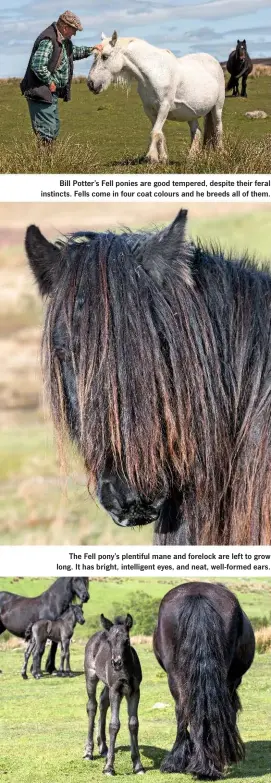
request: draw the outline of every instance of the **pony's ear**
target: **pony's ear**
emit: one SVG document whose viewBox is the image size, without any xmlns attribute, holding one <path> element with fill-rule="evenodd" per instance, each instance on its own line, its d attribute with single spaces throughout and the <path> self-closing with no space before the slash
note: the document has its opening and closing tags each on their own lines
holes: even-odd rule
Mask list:
<svg viewBox="0 0 271 783">
<path fill-rule="evenodd" d="M 125 623 L 126 627 L 130 630 L 132 628 L 133 624 L 133 620 L 132 616 L 128 613 L 126 617 L 126 619 Z"/>
<path fill-rule="evenodd" d="M 110 42 L 109 42 L 112 47 L 114 47 L 116 44 L 118 36 L 116 31 L 114 31 L 111 38 Z"/>
<path fill-rule="evenodd" d="M 142 265 L 158 285 L 162 285 L 166 272 L 167 268 L 171 267 L 173 263 L 181 260 L 181 249 L 185 239 L 185 232 L 187 217 L 187 210 L 181 209 L 173 222 L 169 226 L 157 233 L 149 237 L 143 249 Z M 190 270 L 188 264 L 183 263 L 183 271 L 186 282 L 191 283 L 191 279 Z"/>
<path fill-rule="evenodd" d="M 60 250 L 55 245 L 51 243 L 43 236 L 38 227 L 32 225 L 27 228 L 25 239 L 25 247 L 30 266 L 38 284 L 40 292 L 42 296 L 48 296 L 52 291 L 57 275 L 62 257 Z"/>
<path fill-rule="evenodd" d="M 113 626 L 113 622 L 106 618 L 105 617 L 102 613 L 100 616 L 100 619 L 101 623 L 105 630 L 109 631 L 112 627 Z"/>
</svg>

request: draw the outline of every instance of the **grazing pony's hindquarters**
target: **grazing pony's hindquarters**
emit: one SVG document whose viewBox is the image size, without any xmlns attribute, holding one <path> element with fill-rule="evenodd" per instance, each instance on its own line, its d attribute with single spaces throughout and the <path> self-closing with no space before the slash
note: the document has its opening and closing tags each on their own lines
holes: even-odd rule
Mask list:
<svg viewBox="0 0 271 783">
<path fill-rule="evenodd" d="M 130 734 L 131 754 L 134 773 L 140 774 L 144 772 L 141 761 L 138 744 L 138 708 L 140 696 L 140 684 L 142 680 L 142 673 L 139 659 L 135 650 L 130 644 L 129 632 L 133 624 L 133 620 L 130 614 L 117 617 L 113 623 L 102 614 L 101 619 L 103 630 L 95 633 L 88 641 L 85 651 L 85 673 L 88 698 L 87 709 L 89 721 L 88 734 L 84 758 L 93 760 L 94 736 L 94 726 L 97 709 L 96 690 L 100 679 L 105 685 L 101 693 L 99 706 L 100 712 L 97 741 L 100 755 L 107 758 L 103 772 L 109 775 L 115 774 L 114 766 L 116 738 L 120 728 L 119 712 L 122 698 L 126 696 L 128 712 L 128 725 Z M 109 726 L 109 749 L 106 743 L 106 717 L 109 705 L 111 709 L 111 716 Z"/>
<path fill-rule="evenodd" d="M 27 648 L 24 655 L 24 664 L 21 672 L 23 679 L 27 679 L 27 666 L 30 655 L 33 654 L 33 661 L 32 674 L 35 679 L 41 678 L 41 662 L 47 639 L 61 645 L 61 655 L 60 666 L 58 672 L 59 675 L 64 675 L 65 663 L 66 661 L 66 674 L 72 675 L 70 664 L 70 643 L 77 623 L 83 625 L 85 621 L 81 605 L 72 605 L 55 621 L 45 619 L 39 620 L 35 623 L 29 625 L 25 632 L 25 639 L 29 641 Z"/>
<path fill-rule="evenodd" d="M 204 116 L 204 144 L 212 144 L 216 147 L 222 146 L 222 113 L 225 97 L 225 87 L 223 71 L 218 61 L 207 53 L 191 54 L 178 58 L 170 51 L 160 49 L 139 38 L 118 38 L 116 31 L 111 38 L 104 38 L 101 43 L 93 47 L 95 58 L 88 77 L 88 88 L 97 95 L 112 83 L 128 84 L 133 80 L 137 81 L 139 95 L 145 112 L 152 124 L 151 142 L 147 155 L 149 162 L 166 164 L 168 159 L 163 127 L 166 119 L 180 122 L 187 121 L 190 129 L 191 139 L 190 153 L 198 152 L 201 133 L 197 119 Z"/>
<path fill-rule="evenodd" d="M 248 54 L 246 44 L 246 40 L 240 41 L 238 38 L 236 47 L 237 48 L 230 53 L 227 63 L 227 69 L 230 74 L 231 75 L 226 87 L 226 91 L 233 90 L 232 95 L 236 98 L 239 94 L 239 79 L 242 79 L 241 97 L 247 97 L 246 84 L 247 86 L 247 79 L 253 68 L 253 64 Z"/>
<path fill-rule="evenodd" d="M 26 236 L 27 255 L 42 295 L 48 297 L 43 339 L 43 370 L 53 417 L 61 441 L 65 429 L 77 445 L 85 463 L 89 481 L 94 483 L 100 500 L 116 522 L 125 527 L 155 522 L 155 544 L 270 544 L 271 502 L 271 277 L 267 267 L 260 269 L 247 258 L 226 258 L 220 249 L 206 249 L 199 243 L 195 245 L 185 239 L 186 211 L 181 211 L 173 223 L 162 231 L 118 234 L 92 232 L 73 235 L 55 245 L 47 241 L 35 226 L 29 227 Z"/>
<path fill-rule="evenodd" d="M 154 633 L 154 651 L 160 665 L 167 673 L 169 687 L 176 705 L 177 734 L 172 750 L 165 758 L 161 766 L 161 772 L 188 772 L 201 779 L 215 780 L 223 777 L 225 766 L 244 757 L 244 747 L 236 725 L 237 714 L 241 706 L 237 691 L 243 676 L 252 664 L 255 648 L 255 641 L 252 626 L 233 593 L 222 585 L 196 582 L 178 586 L 169 591 L 161 602 L 156 629 Z"/>
</svg>

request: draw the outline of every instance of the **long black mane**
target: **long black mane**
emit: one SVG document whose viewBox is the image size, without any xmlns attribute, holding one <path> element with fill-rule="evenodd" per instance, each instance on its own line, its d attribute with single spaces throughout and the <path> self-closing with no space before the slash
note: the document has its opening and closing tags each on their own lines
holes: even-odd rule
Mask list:
<svg viewBox="0 0 271 783">
<path fill-rule="evenodd" d="M 271 410 L 270 377 L 271 279 L 267 268 L 259 270 L 256 264 L 246 258 L 226 258 L 222 252 L 184 242 L 184 217 L 182 213 L 172 226 L 157 234 L 76 234 L 58 249 L 51 245 L 58 261 L 51 262 L 50 281 L 48 269 L 28 254 L 41 288 L 51 285 L 43 341 L 43 364 L 54 421 L 62 437 L 65 427 L 78 445 L 91 481 L 97 482 L 109 461 L 112 472 L 122 473 L 128 486 L 147 499 L 155 498 L 163 493 L 168 496 L 175 490 L 180 493 L 183 518 L 189 521 L 191 540 L 204 543 L 270 543 L 270 418 Z"/>
</svg>

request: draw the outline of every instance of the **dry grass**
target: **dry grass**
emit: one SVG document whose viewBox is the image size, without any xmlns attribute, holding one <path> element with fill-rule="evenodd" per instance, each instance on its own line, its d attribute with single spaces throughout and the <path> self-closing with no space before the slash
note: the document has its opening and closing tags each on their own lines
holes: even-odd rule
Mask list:
<svg viewBox="0 0 271 783">
<path fill-rule="evenodd" d="M 260 628 L 255 634 L 256 642 L 256 648 L 258 652 L 262 654 L 266 652 L 271 651 L 271 626 L 267 627 Z"/>
<path fill-rule="evenodd" d="M 59 174 L 68 172 L 81 173 L 88 171 L 95 172 L 99 166 L 99 162 L 96 151 L 94 154 L 93 148 L 87 140 L 83 145 L 78 139 L 77 135 L 67 136 L 58 140 L 51 150 L 37 145 L 37 139 L 30 132 L 27 141 L 15 140 L 12 147 L 8 147 L 2 148 L 1 154 L 0 173 L 16 174 L 17 173 L 33 173 L 37 174 L 44 173 L 54 173 Z"/>
<path fill-rule="evenodd" d="M 258 78 L 264 76 L 271 76 L 271 65 L 258 64 L 254 64 L 253 67 L 252 73 L 251 73 L 249 78 Z"/>
</svg>

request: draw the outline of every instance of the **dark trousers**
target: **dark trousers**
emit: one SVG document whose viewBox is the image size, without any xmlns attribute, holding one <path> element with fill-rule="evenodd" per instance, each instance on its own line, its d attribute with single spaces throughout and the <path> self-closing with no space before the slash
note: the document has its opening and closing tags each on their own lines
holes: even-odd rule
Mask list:
<svg viewBox="0 0 271 783">
<path fill-rule="evenodd" d="M 52 104 L 27 99 L 30 114 L 31 122 L 34 133 L 42 139 L 42 140 L 50 142 L 57 138 L 59 132 L 60 124 L 58 108 L 58 97 L 52 94 Z"/>
</svg>

